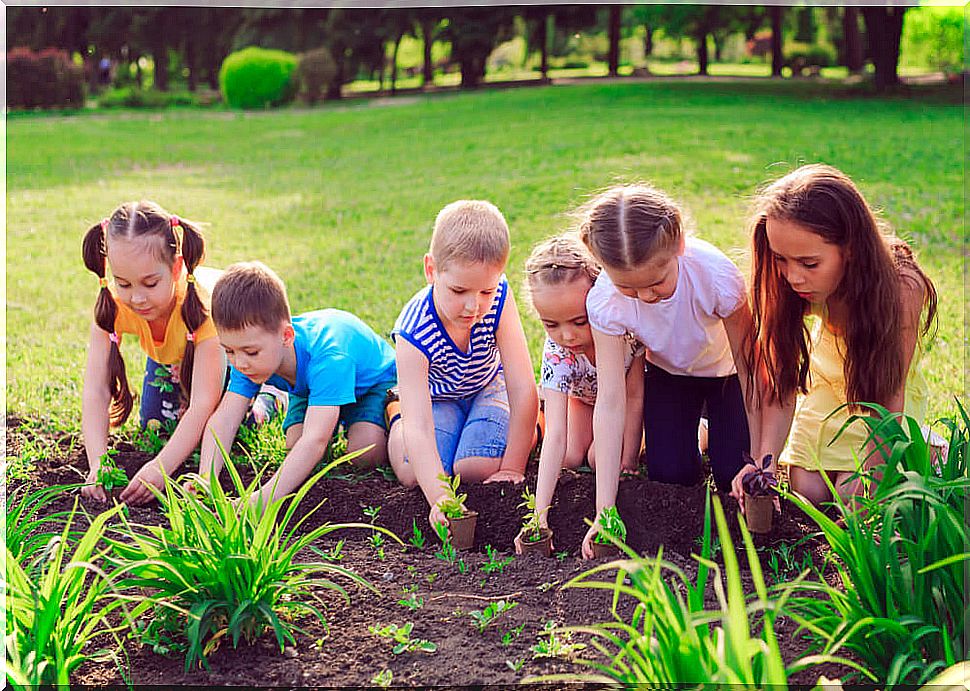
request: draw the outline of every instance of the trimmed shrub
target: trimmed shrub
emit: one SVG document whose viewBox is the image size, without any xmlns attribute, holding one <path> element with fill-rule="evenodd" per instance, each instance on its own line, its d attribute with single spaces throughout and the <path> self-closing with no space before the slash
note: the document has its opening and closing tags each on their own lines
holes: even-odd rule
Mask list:
<svg viewBox="0 0 970 691">
<path fill-rule="evenodd" d="M 11 108 L 82 108 L 84 101 L 84 81 L 83 70 L 72 62 L 66 51 L 54 48 L 49 48 L 36 52 L 26 48 L 15 48 L 7 53 L 7 105 Z"/>
<path fill-rule="evenodd" d="M 297 58 L 294 54 L 279 50 L 272 50 L 255 47 L 249 47 L 231 54 L 224 60 L 219 73 L 220 87 L 224 101 L 230 106 L 236 108 L 259 108 L 284 104 L 292 100 L 296 92 L 296 81 L 293 77 L 297 66 Z"/>
<path fill-rule="evenodd" d="M 301 97 L 311 104 L 323 98 L 338 72 L 337 66 L 329 50 L 325 47 L 320 47 L 300 55 L 296 73 Z"/>
</svg>

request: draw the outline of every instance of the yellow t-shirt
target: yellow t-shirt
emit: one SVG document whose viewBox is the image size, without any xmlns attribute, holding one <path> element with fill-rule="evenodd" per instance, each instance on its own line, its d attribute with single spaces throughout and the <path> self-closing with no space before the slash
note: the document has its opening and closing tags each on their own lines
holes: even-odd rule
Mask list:
<svg viewBox="0 0 970 691">
<path fill-rule="evenodd" d="M 857 458 L 861 461 L 866 453 L 862 448 L 870 429 L 859 419 L 848 427 L 833 445 L 828 445 L 852 413 L 845 408 L 828 418 L 833 410 L 847 402 L 844 362 L 845 343 L 843 338 L 833 333 L 824 323 L 826 312 L 824 306 L 813 305 L 811 314 L 819 317 L 812 331 L 810 344 L 808 392 L 799 398 L 787 444 L 781 455 L 780 462 L 799 466 L 810 470 L 853 471 L 857 468 Z M 928 397 L 928 388 L 919 366 L 922 350 L 918 342 L 906 379 L 904 413 L 922 421 L 925 416 Z"/>
<path fill-rule="evenodd" d="M 115 321 L 115 331 L 119 334 L 133 334 L 138 336 L 141 347 L 152 360 L 165 365 L 174 365 L 180 363 L 184 355 L 187 339 L 187 328 L 181 317 L 181 308 L 185 298 L 187 283 L 183 277 L 176 283 L 176 305 L 171 314 L 166 328 L 164 341 L 158 342 L 153 339 L 148 322 L 130 309 L 114 296 L 117 311 Z M 207 311 L 210 309 L 210 298 L 213 285 L 223 271 L 215 269 L 198 267 L 194 273 L 199 296 Z M 216 336 L 216 331 L 210 315 L 195 333 L 195 344 Z"/>
</svg>

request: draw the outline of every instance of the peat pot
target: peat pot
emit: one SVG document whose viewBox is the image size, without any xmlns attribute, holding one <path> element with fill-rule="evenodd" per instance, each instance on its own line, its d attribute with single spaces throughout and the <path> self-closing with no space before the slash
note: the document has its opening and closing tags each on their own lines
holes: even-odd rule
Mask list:
<svg viewBox="0 0 970 691">
<path fill-rule="evenodd" d="M 518 542 L 521 547 L 522 554 L 537 553 L 549 558 L 552 553 L 552 530 L 543 527 L 540 531 L 540 539 L 537 541 L 530 541 L 525 538 L 521 530 L 517 537 Z"/>
<path fill-rule="evenodd" d="M 745 493 L 744 506 L 747 528 L 753 533 L 767 533 L 772 530 L 774 509 L 774 497 L 770 495 L 755 496 Z"/>
<path fill-rule="evenodd" d="M 471 548 L 474 542 L 475 531 L 478 513 L 474 511 L 467 511 L 464 515 L 459 518 L 453 518 L 449 519 L 449 523 L 452 545 L 457 549 L 462 550 L 466 550 Z"/>
</svg>

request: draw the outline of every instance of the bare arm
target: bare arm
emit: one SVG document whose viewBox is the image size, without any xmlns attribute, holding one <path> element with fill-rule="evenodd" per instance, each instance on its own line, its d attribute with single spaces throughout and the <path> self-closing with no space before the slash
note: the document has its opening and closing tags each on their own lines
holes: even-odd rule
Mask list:
<svg viewBox="0 0 970 691">
<path fill-rule="evenodd" d="M 416 347 L 400 336 L 396 343 L 396 352 L 401 410 L 401 423 L 403 427 L 404 445 L 408 462 L 412 465 L 416 479 L 426 499 L 433 510 L 438 500 L 444 496 L 444 490 L 438 476 L 445 472 L 437 449 L 430 391 L 428 381 L 428 360 Z M 429 516 L 429 522 L 434 522 Z"/>
<path fill-rule="evenodd" d="M 625 419 L 626 397 L 624 362 L 625 342 L 623 336 L 612 336 L 592 328 L 597 357 L 597 373 L 598 391 L 593 416 L 593 441 L 596 458 L 596 516 L 605 508 L 615 505 L 620 469 L 622 446 L 622 428 L 617 422 Z M 589 559 L 592 555 L 591 540 L 598 528 L 594 523 L 583 540 L 582 554 Z"/>
<path fill-rule="evenodd" d="M 543 526 L 548 526 L 547 515 L 561 470 L 567 444 L 567 419 L 568 397 L 560 391 L 546 388 L 544 392 L 546 423 L 546 430 L 540 454 L 536 492 L 536 507 L 540 516 L 540 521 Z"/>
<path fill-rule="evenodd" d="M 82 398 L 82 431 L 89 470 L 87 478 L 88 484 L 81 491 L 86 496 L 103 501 L 107 498 L 103 490 L 96 483 L 101 457 L 107 450 L 109 423 L 110 392 L 108 378 L 108 358 L 111 346 L 108 334 L 92 322 L 90 332 Z"/>
<path fill-rule="evenodd" d="M 205 426 L 200 455 L 200 476 L 207 481 L 212 473 L 217 479 L 224 464 L 224 460 L 216 439 L 228 453 L 232 445 L 239 427 L 244 419 L 251 400 L 235 392 L 227 391 Z"/>
<path fill-rule="evenodd" d="M 506 448 L 499 471 L 486 480 L 507 480 L 522 482 L 534 436 L 538 412 L 538 396 L 535 384 L 533 368 L 521 322 L 514 298 L 510 290 L 507 296 L 496 334 L 496 339 L 504 371 L 509 402 L 510 416 Z"/>
<path fill-rule="evenodd" d="M 642 416 L 645 372 L 644 371 L 644 358 L 642 354 L 634 357 L 629 371 L 626 376 L 626 413 L 622 452 L 622 468 L 629 469 L 635 468 L 640 450 L 643 433 L 643 420 Z"/>
<path fill-rule="evenodd" d="M 197 345 L 192 375 L 192 394 L 190 404 L 179 420 L 171 437 L 156 457 L 142 467 L 121 494 L 121 499 L 129 504 L 138 505 L 151 501 L 155 497 L 148 486 L 162 487 L 166 476 L 175 472 L 200 442 L 205 425 L 215 409 L 221 396 L 224 373 L 220 347 L 216 338 L 211 338 Z"/>
<path fill-rule="evenodd" d="M 295 491 L 310 474 L 317 463 L 323 458 L 339 418 L 339 406 L 308 406 L 301 436 L 287 454 L 279 469 L 263 486 L 259 492 L 264 507 L 272 501 Z"/>
<path fill-rule="evenodd" d="M 747 301 L 745 302 L 729 316 L 723 319 L 723 324 L 728 338 L 739 380 L 749 428 L 749 449 L 754 455 L 760 442 L 762 421 L 761 417 L 763 409 L 755 398 L 758 392 L 750 390 L 749 376 L 746 359 L 743 352 L 744 339 L 754 328 L 752 317 Z"/>
</svg>

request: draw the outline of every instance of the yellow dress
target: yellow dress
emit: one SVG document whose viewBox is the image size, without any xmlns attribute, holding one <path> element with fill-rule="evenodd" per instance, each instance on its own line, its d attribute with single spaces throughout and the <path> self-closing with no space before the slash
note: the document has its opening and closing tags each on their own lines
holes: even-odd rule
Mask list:
<svg viewBox="0 0 970 691">
<path fill-rule="evenodd" d="M 829 413 L 847 402 L 844 368 L 845 343 L 843 338 L 833 333 L 824 323 L 827 311 L 823 305 L 813 305 L 811 313 L 818 318 L 811 334 L 808 389 L 807 393 L 799 398 L 787 444 L 781 455 L 780 462 L 812 470 L 853 471 L 857 469 L 857 460 L 865 457 L 862 447 L 868 435 L 868 427 L 861 421 L 854 421 L 833 444 L 828 445 L 851 414 L 845 407 L 830 418 Z M 928 397 L 928 388 L 919 366 L 922 353 L 921 348 L 917 343 L 907 376 L 905 392 L 904 412 L 922 422 L 925 417 Z"/>
</svg>

